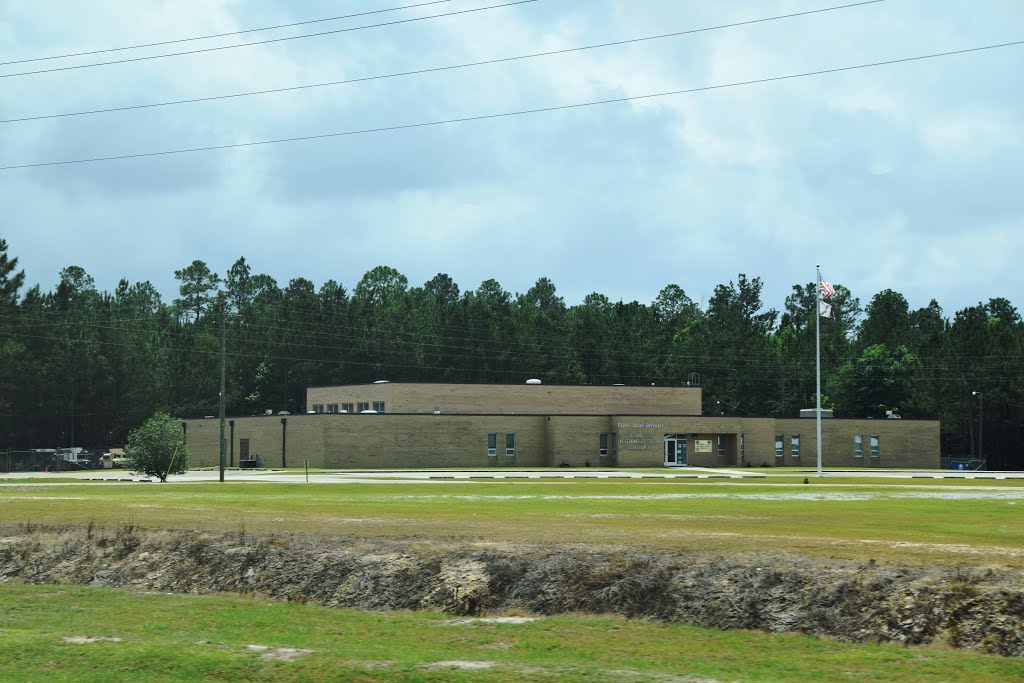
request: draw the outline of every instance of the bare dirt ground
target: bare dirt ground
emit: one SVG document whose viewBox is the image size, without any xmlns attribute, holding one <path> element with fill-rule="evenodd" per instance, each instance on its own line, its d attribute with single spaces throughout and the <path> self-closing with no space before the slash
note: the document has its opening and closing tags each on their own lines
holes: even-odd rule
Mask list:
<svg viewBox="0 0 1024 683">
<path fill-rule="evenodd" d="M 1002 568 L 894 567 L 871 561 L 814 560 L 775 553 L 720 556 L 703 552 L 657 551 L 577 545 L 550 546 L 399 541 L 357 537 L 337 538 L 150 530 L 127 526 L 111 529 L 84 527 L 37 528 L 21 526 L 0 532 L 0 582 L 87 584 L 177 593 L 235 592 L 317 604 L 368 609 L 436 610 L 463 617 L 507 614 L 611 613 L 666 622 L 686 622 L 725 629 L 757 629 L 772 632 L 799 632 L 854 642 L 938 643 L 1008 656 L 1024 656 L 1024 574 Z"/>
</svg>

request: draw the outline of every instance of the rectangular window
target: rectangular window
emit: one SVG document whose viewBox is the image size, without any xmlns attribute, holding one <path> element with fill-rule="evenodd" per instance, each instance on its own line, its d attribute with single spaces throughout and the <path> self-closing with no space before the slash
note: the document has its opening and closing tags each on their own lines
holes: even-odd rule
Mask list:
<svg viewBox="0 0 1024 683">
<path fill-rule="evenodd" d="M 613 459 L 617 459 L 617 433 L 610 433 L 611 441 L 611 455 Z"/>
<path fill-rule="evenodd" d="M 879 456 L 880 449 L 879 446 L 879 435 L 870 435 L 870 453 L 872 458 L 877 459 Z"/>
<path fill-rule="evenodd" d="M 497 433 L 488 433 L 487 438 L 487 456 L 496 456 Z"/>
<path fill-rule="evenodd" d="M 791 457 L 797 460 L 800 456 L 800 436 L 796 434 L 791 436 Z"/>
<path fill-rule="evenodd" d="M 717 435 L 717 446 L 718 454 L 721 458 L 727 456 L 727 443 L 726 439 L 724 435 Z"/>
<path fill-rule="evenodd" d="M 357 402 L 358 412 L 361 413 L 367 410 L 369 410 L 369 403 L 367 402 Z"/>
<path fill-rule="evenodd" d="M 861 434 L 856 434 L 854 437 L 854 454 L 855 458 L 863 458 L 863 438 Z"/>
<path fill-rule="evenodd" d="M 313 412 L 319 414 L 324 412 L 324 405 L 322 404 L 313 404 Z"/>
<path fill-rule="evenodd" d="M 342 403 L 341 408 L 342 412 L 349 413 L 353 413 L 353 403 Z"/>
<path fill-rule="evenodd" d="M 373 410 L 377 411 L 377 412 L 381 413 L 385 412 L 385 402 L 381 401 L 374 401 L 373 404 Z"/>
<path fill-rule="evenodd" d="M 784 434 L 775 434 L 775 456 L 780 459 L 784 457 Z"/>
<path fill-rule="evenodd" d="M 506 456 L 514 456 L 516 448 L 515 441 L 515 433 L 506 433 L 506 445 Z"/>
<path fill-rule="evenodd" d="M 339 404 L 335 403 L 327 404 L 327 412 L 333 414 L 337 414 L 339 411 Z"/>
<path fill-rule="evenodd" d="M 599 456 L 604 457 L 608 456 L 609 446 L 609 433 L 600 433 L 599 440 Z"/>
</svg>

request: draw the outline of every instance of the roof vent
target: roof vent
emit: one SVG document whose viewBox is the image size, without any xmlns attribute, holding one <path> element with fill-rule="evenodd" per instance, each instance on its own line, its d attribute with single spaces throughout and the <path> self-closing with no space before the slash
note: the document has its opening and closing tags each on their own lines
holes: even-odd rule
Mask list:
<svg viewBox="0 0 1024 683">
<path fill-rule="evenodd" d="M 532 378 L 526 380 L 526 384 L 529 385 L 539 385 L 543 383 L 540 379 Z"/>
<path fill-rule="evenodd" d="M 389 383 L 389 380 L 377 380 L 372 383 L 374 384 L 382 384 Z"/>
</svg>

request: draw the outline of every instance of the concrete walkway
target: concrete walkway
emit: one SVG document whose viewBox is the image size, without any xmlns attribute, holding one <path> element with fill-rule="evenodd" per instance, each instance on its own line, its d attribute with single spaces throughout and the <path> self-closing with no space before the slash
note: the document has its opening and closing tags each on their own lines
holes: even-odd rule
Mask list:
<svg viewBox="0 0 1024 683">
<path fill-rule="evenodd" d="M 768 468 L 735 469 L 683 467 L 656 471 L 647 470 L 637 471 L 614 469 L 562 469 L 558 468 L 523 470 L 516 469 L 450 470 L 314 470 L 307 475 L 302 469 L 265 469 L 249 470 L 229 469 L 225 471 L 225 481 L 339 483 L 433 483 L 482 481 L 625 480 L 653 479 L 666 480 L 694 480 L 765 479 L 806 477 L 812 480 L 816 478 L 816 470 L 791 468 L 782 469 Z M 979 480 L 1024 479 L 1024 472 L 981 472 L 930 470 L 825 470 L 822 477 L 830 479 L 852 477 L 901 478 L 938 481 L 954 479 Z M 0 474 L 6 485 L 17 485 L 18 479 L 61 480 L 75 479 L 83 483 L 146 481 L 150 479 L 122 470 L 96 470 L 58 473 L 31 472 Z M 186 483 L 219 481 L 219 472 L 215 469 L 201 469 L 170 477 L 168 483 Z"/>
</svg>

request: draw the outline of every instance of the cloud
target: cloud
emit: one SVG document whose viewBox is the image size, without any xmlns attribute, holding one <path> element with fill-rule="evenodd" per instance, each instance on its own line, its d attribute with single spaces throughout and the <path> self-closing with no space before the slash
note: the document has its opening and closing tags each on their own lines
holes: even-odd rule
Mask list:
<svg viewBox="0 0 1024 683">
<path fill-rule="evenodd" d="M 172 272 L 198 258 L 222 273 L 240 256 L 283 283 L 296 276 L 354 284 L 376 264 L 392 265 L 417 284 L 445 271 L 466 291 L 493 277 L 511 291 L 525 291 L 541 276 L 550 277 L 570 304 L 597 290 L 614 300 L 651 302 L 666 284 L 677 283 L 698 301 L 741 272 L 764 279 L 766 305 L 780 307 L 792 284 L 811 281 L 815 262 L 864 301 L 887 286 L 904 293 L 914 307 L 936 297 L 947 311 L 1021 289 L 1024 279 L 1013 261 L 1024 229 L 1024 204 L 1018 189 L 1024 140 L 1024 94 L 1012 86 L 1024 66 L 1024 48 L 1006 50 L 654 99 L 409 130 L 231 150 L 4 173 L 0 196 L 6 211 L 3 233 L 32 281 L 51 287 L 60 268 L 79 263 L 107 290 L 121 277 L 153 281 L 169 301 L 177 292 Z M 957 3 L 905 0 L 676 38 L 493 65 L 287 93 L 100 116 L 0 125 L 0 159 L 4 164 L 274 139 L 495 113 L 719 84 L 1019 39 L 1020 5 L 993 1 L 983 13 Z M 417 23 L 203 55 L 2 80 L 0 108 L 9 116 L 194 97 L 352 78 L 476 61 L 708 26 L 821 6 L 795 0 L 773 10 L 754 2 L 722 4 L 672 1 L 570 0 L 538 3 Z M 337 14 L 336 5 L 244 0 L 146 5 L 117 0 L 25 4 L 0 0 L 0 37 L 15 55 L 33 56 L 246 28 Z M 363 19 L 279 32 L 275 35 L 369 22 Z"/>
</svg>

